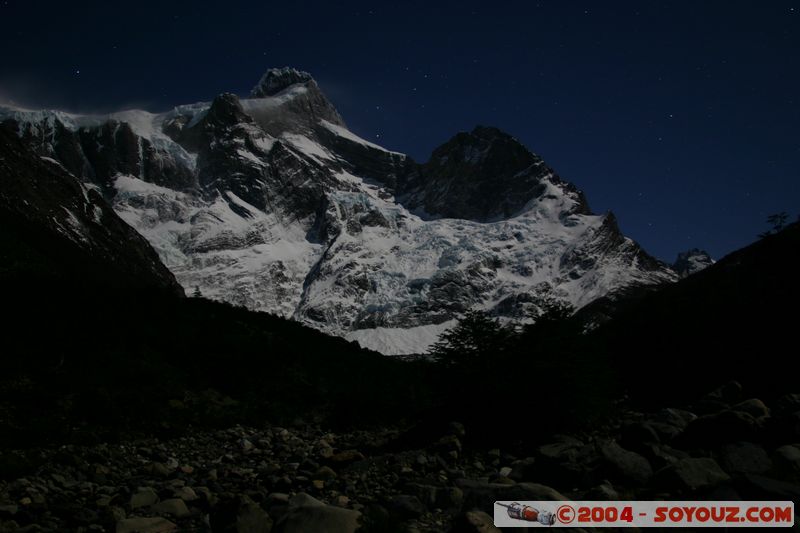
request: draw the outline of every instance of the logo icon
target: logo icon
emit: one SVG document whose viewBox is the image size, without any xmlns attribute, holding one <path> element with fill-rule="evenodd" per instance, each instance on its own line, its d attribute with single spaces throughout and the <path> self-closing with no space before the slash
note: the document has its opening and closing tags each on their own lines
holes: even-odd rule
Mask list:
<svg viewBox="0 0 800 533">
<path fill-rule="evenodd" d="M 495 502 L 495 504 L 506 509 L 508 515 L 511 519 L 529 522 L 538 522 L 539 524 L 551 526 L 555 523 L 556 515 L 552 512 L 547 510 L 535 508 L 527 505 L 523 505 L 517 502 L 513 502 L 509 504 L 501 502 Z"/>
</svg>

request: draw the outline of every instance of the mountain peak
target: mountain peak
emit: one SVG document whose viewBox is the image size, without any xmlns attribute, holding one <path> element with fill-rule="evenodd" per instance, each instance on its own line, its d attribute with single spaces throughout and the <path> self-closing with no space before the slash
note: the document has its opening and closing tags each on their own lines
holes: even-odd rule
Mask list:
<svg viewBox="0 0 800 533">
<path fill-rule="evenodd" d="M 715 262 L 707 251 L 696 248 L 679 253 L 672 267 L 681 277 L 685 277 L 701 270 L 715 263 Z"/>
<path fill-rule="evenodd" d="M 509 134 L 503 131 L 496 127 L 492 126 L 476 125 L 473 130 L 469 134 L 472 136 L 482 138 L 512 138 Z"/>
<path fill-rule="evenodd" d="M 431 162 L 442 163 L 449 160 L 453 160 L 472 165 L 482 164 L 488 159 L 496 159 L 505 164 L 509 165 L 509 169 L 518 172 L 540 161 L 540 158 L 528 150 L 525 146 L 512 136 L 495 127 L 478 125 L 471 132 L 461 132 L 457 134 L 447 142 L 436 149 L 432 155 Z"/>
<path fill-rule="evenodd" d="M 313 81 L 313 77 L 308 72 L 302 71 L 289 67 L 271 68 L 264 73 L 258 83 L 251 91 L 250 96 L 254 98 L 261 98 L 275 95 L 293 85 L 300 84 L 304 84 Z"/>
</svg>

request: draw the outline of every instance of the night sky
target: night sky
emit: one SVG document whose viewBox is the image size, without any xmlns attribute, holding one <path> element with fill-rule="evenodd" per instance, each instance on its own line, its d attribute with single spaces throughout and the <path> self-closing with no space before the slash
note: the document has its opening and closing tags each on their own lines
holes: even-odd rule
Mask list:
<svg viewBox="0 0 800 533">
<path fill-rule="evenodd" d="M 583 188 L 594 211 L 614 210 L 624 231 L 661 259 L 672 260 L 678 251 L 697 246 L 719 257 L 754 240 L 771 212 L 787 211 L 794 220 L 800 210 L 800 2 L 675 1 L 669 2 L 309 2 L 285 0 L 281 2 L 39 2 L 31 0 L 0 0 L 1 42 L 0 99 L 28 106 L 99 112 L 138 107 L 158 112 L 183 103 L 209 100 L 224 90 L 246 95 L 267 67 L 290 65 L 311 72 L 356 134 L 424 161 L 433 149 L 456 133 L 480 124 L 496 126 L 516 136 L 565 178 Z"/>
</svg>

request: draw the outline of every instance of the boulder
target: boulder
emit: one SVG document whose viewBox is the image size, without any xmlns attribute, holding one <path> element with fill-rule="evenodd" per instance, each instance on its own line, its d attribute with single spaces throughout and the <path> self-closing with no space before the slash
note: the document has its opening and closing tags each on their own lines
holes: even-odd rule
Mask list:
<svg viewBox="0 0 800 533">
<path fill-rule="evenodd" d="M 685 492 L 689 492 L 710 489 L 722 483 L 730 480 L 730 476 L 722 470 L 712 458 L 702 458 L 686 458 L 678 461 L 656 473 L 654 481 L 656 486 L 669 490 L 674 489 Z"/>
<path fill-rule="evenodd" d="M 780 397 L 775 404 L 776 410 L 782 414 L 789 414 L 800 411 L 800 393 L 790 393 L 792 394 L 787 394 Z"/>
<path fill-rule="evenodd" d="M 681 434 L 684 428 L 665 422 L 651 421 L 646 424 L 658 435 L 660 442 L 670 442 Z"/>
<path fill-rule="evenodd" d="M 788 480 L 796 480 L 800 479 L 800 448 L 792 445 L 785 445 L 776 449 L 772 456 L 772 461 L 774 465 L 775 472 L 782 478 Z"/>
<path fill-rule="evenodd" d="M 615 501 L 620 499 L 619 494 L 610 483 L 604 482 L 588 491 L 583 495 L 585 500 Z"/>
<path fill-rule="evenodd" d="M 627 449 L 639 452 L 648 444 L 657 444 L 661 442 L 660 436 L 651 423 L 647 422 L 637 422 L 624 424 L 620 432 L 620 439 L 621 445 Z"/>
<path fill-rule="evenodd" d="M 770 416 L 770 409 L 759 399 L 752 398 L 744 401 L 737 404 L 732 407 L 733 410 L 747 413 L 756 418 L 758 418 Z"/>
<path fill-rule="evenodd" d="M 462 449 L 462 445 L 458 437 L 454 435 L 446 435 L 440 439 L 434 444 L 434 448 L 439 451 L 446 453 L 456 451 L 454 452 L 460 453 Z"/>
<path fill-rule="evenodd" d="M 641 486 L 647 484 L 651 478 L 653 474 L 652 468 L 647 459 L 639 454 L 625 449 L 620 446 L 614 441 L 610 441 L 600 446 L 599 451 L 605 466 L 611 476 L 627 482 Z"/>
<path fill-rule="evenodd" d="M 796 502 L 800 500 L 800 487 L 797 483 L 793 483 L 774 479 L 761 475 L 755 474 L 746 474 L 737 481 L 737 487 L 744 497 L 755 500 L 778 500 L 776 501 L 790 500 Z"/>
<path fill-rule="evenodd" d="M 494 525 L 493 517 L 483 511 L 473 510 L 461 514 L 456 517 L 453 523 L 451 533 L 501 533 L 501 530 Z"/>
<path fill-rule="evenodd" d="M 527 457 L 529 458 L 520 459 L 511 464 L 511 471 L 507 477 L 518 482 L 528 480 L 532 480 L 535 471 L 536 461 L 534 457 Z"/>
<path fill-rule="evenodd" d="M 364 460 L 364 455 L 357 450 L 349 449 L 351 450 L 346 450 L 336 453 L 329 458 L 331 462 L 343 464 Z"/>
<path fill-rule="evenodd" d="M 721 448 L 719 453 L 720 463 L 723 469 L 731 475 L 737 475 L 747 473 L 751 473 L 755 474 L 767 472 L 772 468 L 772 462 L 763 447 L 749 442 L 738 442 L 725 445 Z"/>
<path fill-rule="evenodd" d="M 551 487 L 535 483 L 519 483 L 512 485 L 488 483 L 474 480 L 460 479 L 455 484 L 464 492 L 464 504 L 467 509 L 475 508 L 493 514 L 494 502 L 500 500 L 513 500 L 520 501 L 524 500 L 539 501 L 567 501 L 566 497 Z"/>
<path fill-rule="evenodd" d="M 416 496 L 426 507 L 434 507 L 436 504 L 436 500 L 438 488 L 432 485 L 413 483 L 406 484 L 405 490 L 410 494 Z"/>
<path fill-rule="evenodd" d="M 458 487 L 443 487 L 437 489 L 436 492 L 435 506 L 444 509 L 460 508 L 462 506 L 464 498 L 464 492 Z"/>
<path fill-rule="evenodd" d="M 178 518 L 189 516 L 191 514 L 184 501 L 179 498 L 172 498 L 159 502 L 151 507 L 152 511 L 158 514 L 166 514 Z"/>
<path fill-rule="evenodd" d="M 687 425 L 698 417 L 693 412 L 675 408 L 665 408 L 656 413 L 655 422 L 664 423 L 680 429 L 685 429 Z"/>
<path fill-rule="evenodd" d="M 418 497 L 413 495 L 402 494 L 393 497 L 389 504 L 389 509 L 393 515 L 397 516 L 404 520 L 417 518 L 423 515 L 427 510 L 425 506 Z"/>
<path fill-rule="evenodd" d="M 593 482 L 593 474 L 591 466 L 596 459 L 597 451 L 594 445 L 586 445 L 579 440 L 568 436 L 559 436 L 554 442 L 540 446 L 537 450 L 537 458 L 526 466 L 524 471 L 525 479 L 533 480 L 565 486 L 582 486 Z M 523 472 L 512 472 L 512 476 L 516 476 Z"/>
<path fill-rule="evenodd" d="M 270 533 L 274 522 L 263 508 L 248 497 L 244 496 L 241 501 L 236 518 L 236 529 L 237 533 Z"/>
<path fill-rule="evenodd" d="M 681 444 L 690 447 L 706 448 L 727 443 L 742 441 L 754 441 L 760 428 L 755 418 L 747 412 L 728 410 L 715 414 L 703 416 L 691 422 L 679 439 Z"/>
<path fill-rule="evenodd" d="M 739 382 L 732 380 L 707 395 L 707 398 L 713 398 L 729 404 L 735 403 L 741 399 L 743 387 Z"/>
<path fill-rule="evenodd" d="M 145 487 L 140 489 L 131 496 L 130 503 L 131 510 L 151 506 L 160 500 L 157 494 L 152 488 Z"/>
<path fill-rule="evenodd" d="M 157 517 L 150 518 L 139 517 L 135 518 L 129 518 L 118 521 L 116 525 L 116 533 L 163 533 L 173 531 L 177 529 L 177 525 L 163 518 Z"/>
<path fill-rule="evenodd" d="M 654 470 L 657 470 L 672 464 L 681 459 L 690 457 L 688 453 L 665 444 L 658 445 L 652 444 L 647 446 L 642 451 L 642 455 L 647 458 Z"/>
<path fill-rule="evenodd" d="M 291 499 L 286 514 L 275 524 L 274 533 L 304 533 L 308 532 L 323 533 L 354 533 L 359 526 L 360 512 L 327 505 L 304 493 L 300 493 Z"/>
<path fill-rule="evenodd" d="M 537 449 L 538 454 L 541 458 L 560 461 L 569 460 L 573 460 L 577 457 L 579 449 L 584 446 L 584 442 L 569 436 L 561 435 L 551 443 L 539 446 Z"/>
</svg>

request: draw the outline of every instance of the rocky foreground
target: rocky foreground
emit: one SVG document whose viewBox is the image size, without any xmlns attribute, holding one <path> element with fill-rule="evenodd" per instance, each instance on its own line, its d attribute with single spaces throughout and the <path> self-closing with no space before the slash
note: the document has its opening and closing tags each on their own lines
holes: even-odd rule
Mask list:
<svg viewBox="0 0 800 533">
<path fill-rule="evenodd" d="M 176 531 L 232 531 L 250 533 L 385 531 L 432 531 L 477 532 L 497 531 L 490 523 L 494 500 L 629 499 L 757 499 L 796 500 L 800 497 L 800 394 L 786 395 L 768 406 L 758 399 L 747 399 L 735 382 L 708 395 L 688 409 L 664 409 L 650 414 L 625 410 L 614 423 L 588 434 L 553 436 L 523 453 L 498 449 L 471 449 L 467 430 L 458 422 L 414 438 L 392 429 L 334 434 L 309 426 L 252 428 L 239 426 L 222 431 L 205 431 L 172 440 L 151 439 L 94 446 L 65 446 L 55 449 L 3 453 L 0 487 L 0 531 L 115 531 L 119 533 Z M 31 464 L 39 465 L 23 477 L 13 475 Z"/>
</svg>

